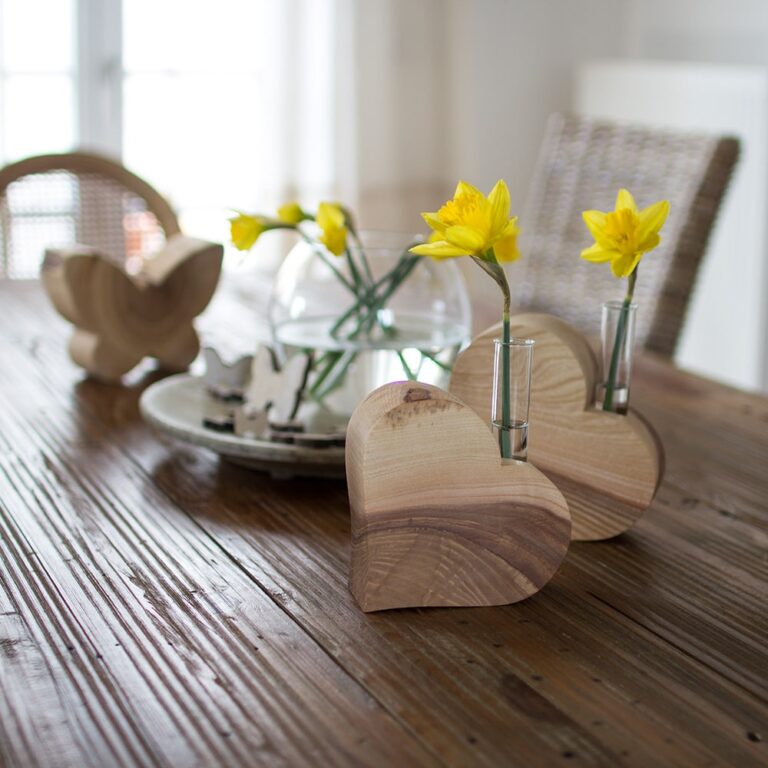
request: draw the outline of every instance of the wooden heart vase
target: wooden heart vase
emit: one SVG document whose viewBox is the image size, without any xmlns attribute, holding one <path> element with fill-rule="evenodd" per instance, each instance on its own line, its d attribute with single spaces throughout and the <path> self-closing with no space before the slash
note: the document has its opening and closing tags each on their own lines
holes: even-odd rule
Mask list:
<svg viewBox="0 0 768 768">
<path fill-rule="evenodd" d="M 418 382 L 401 382 L 386 385 L 373 392 L 354 412 L 347 430 L 346 461 L 352 525 L 351 592 L 364 611 L 409 607 L 498 605 L 516 602 L 536 593 L 555 574 L 567 551 L 570 539 L 570 516 L 562 493 L 537 469 L 529 463 L 501 459 L 494 438 L 481 418 L 457 397 L 438 388 Z"/>
<path fill-rule="evenodd" d="M 69 349 L 71 358 L 93 376 L 106 381 L 117 381 L 146 357 L 156 358 L 162 367 L 174 371 L 185 370 L 198 354 L 199 341 L 191 321 L 206 307 L 214 292 L 220 275 L 223 249 L 220 245 L 181 235 L 173 235 L 160 252 L 147 259 L 139 273 L 129 275 L 115 262 L 94 250 L 84 246 L 47 250 L 41 274 L 43 285 L 58 311 L 75 326 Z"/>
<path fill-rule="evenodd" d="M 530 338 L 536 341 L 533 358 L 528 457 L 565 494 L 572 519 L 572 535 L 575 540 L 601 540 L 620 534 L 632 526 L 652 501 L 663 474 L 663 451 L 658 437 L 650 425 L 636 412 L 621 415 L 595 409 L 594 402 L 599 373 L 597 361 L 586 339 L 573 327 L 553 316 L 540 314 L 522 314 L 511 317 L 512 336 Z M 458 356 L 451 379 L 450 391 L 474 409 L 486 425 L 490 423 L 494 339 L 501 336 L 501 324 L 484 331 Z"/>
</svg>

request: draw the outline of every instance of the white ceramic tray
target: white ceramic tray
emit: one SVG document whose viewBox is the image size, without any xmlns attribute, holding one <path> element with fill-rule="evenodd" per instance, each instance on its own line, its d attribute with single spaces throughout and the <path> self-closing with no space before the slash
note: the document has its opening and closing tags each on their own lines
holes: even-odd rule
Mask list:
<svg viewBox="0 0 768 768">
<path fill-rule="evenodd" d="M 345 477 L 344 447 L 312 448 L 239 437 L 231 433 L 214 431 L 203 426 L 202 419 L 207 396 L 201 378 L 188 374 L 180 374 L 160 380 L 147 388 L 140 398 L 140 410 L 144 419 L 155 428 L 181 440 L 210 449 L 230 461 L 246 467 L 267 472 L 276 477 L 306 476 Z"/>
</svg>

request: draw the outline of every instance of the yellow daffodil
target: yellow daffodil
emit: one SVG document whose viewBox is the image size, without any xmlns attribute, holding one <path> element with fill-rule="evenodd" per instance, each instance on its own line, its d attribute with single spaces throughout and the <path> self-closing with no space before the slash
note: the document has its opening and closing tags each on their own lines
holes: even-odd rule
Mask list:
<svg viewBox="0 0 768 768">
<path fill-rule="evenodd" d="M 343 209 L 338 204 L 321 202 L 318 207 L 316 221 L 321 230 L 320 240 L 332 254 L 339 256 L 345 252 L 347 232 L 346 221 Z"/>
<path fill-rule="evenodd" d="M 230 220 L 230 224 L 231 238 L 232 242 L 238 250 L 245 251 L 250 250 L 263 232 L 270 228 L 267 223 L 264 217 L 250 215 L 241 213 Z"/>
<path fill-rule="evenodd" d="M 511 413 L 509 375 L 511 294 L 507 278 L 501 263 L 514 261 L 520 256 L 517 246 L 518 226 L 516 217 L 509 218 L 510 196 L 504 180 L 498 180 L 486 198 L 478 189 L 463 181 L 458 182 L 453 199 L 448 201 L 435 213 L 422 213 L 423 218 L 433 231 L 427 242 L 410 248 L 412 253 L 439 259 L 469 256 L 498 284 L 503 294 L 501 361 L 502 380 L 501 387 L 501 423 L 509 426 Z M 513 454 L 509 430 L 500 429 L 499 436 L 502 458 L 512 458 Z"/>
<path fill-rule="evenodd" d="M 516 217 L 509 218 L 510 198 L 508 188 L 503 180 L 499 180 L 486 198 L 477 188 L 463 181 L 458 183 L 452 200 L 447 201 L 436 213 L 425 212 L 421 215 L 433 231 L 430 242 L 418 245 L 410 249 L 413 253 L 440 259 L 471 255 L 486 261 L 491 250 L 497 262 L 510 262 L 519 258 L 517 243 L 518 228 Z"/>
<path fill-rule="evenodd" d="M 278 208 L 278 219 L 283 222 L 294 225 L 298 224 L 307 218 L 307 216 L 299 204 L 295 202 L 291 202 L 283 205 Z"/>
<path fill-rule="evenodd" d="M 262 234 L 267 231 L 275 229 L 294 229 L 296 225 L 260 215 L 254 215 L 238 212 L 236 217 L 230 219 L 230 227 L 231 241 L 239 251 L 247 251 L 251 249 Z"/>
<path fill-rule="evenodd" d="M 659 232 L 669 214 L 670 204 L 665 200 L 657 202 L 639 212 L 631 193 L 624 188 L 618 192 L 614 211 L 608 212 L 592 210 L 583 212 L 583 220 L 595 240 L 595 244 L 581 252 L 581 257 L 594 263 L 610 262 L 613 273 L 617 278 L 628 277 L 634 272 L 643 254 L 655 248 L 660 242 Z"/>
<path fill-rule="evenodd" d="M 519 233 L 519 227 L 517 223 L 517 217 L 512 217 L 509 222 L 506 234 L 494 244 L 493 250 L 497 260 L 501 263 L 507 263 L 512 262 L 521 257 L 517 245 L 517 240 Z"/>
</svg>

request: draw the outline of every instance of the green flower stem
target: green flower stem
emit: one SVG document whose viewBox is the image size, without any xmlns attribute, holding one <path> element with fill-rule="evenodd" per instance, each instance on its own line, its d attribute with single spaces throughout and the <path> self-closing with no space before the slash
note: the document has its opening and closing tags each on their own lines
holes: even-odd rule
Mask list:
<svg viewBox="0 0 768 768">
<path fill-rule="evenodd" d="M 377 281 L 351 306 L 339 317 L 329 331 L 332 336 L 336 337 L 339 330 L 342 326 L 356 311 L 359 315 L 359 309 L 363 302 L 370 311 L 372 301 L 376 298 L 376 292 L 384 285 L 391 281 L 396 282 L 396 274 L 400 268 L 407 254 L 404 254 L 400 259 L 393 269 Z M 402 280 L 401 278 L 397 283 L 398 286 Z"/>
<path fill-rule="evenodd" d="M 296 418 L 303 399 L 303 394 L 307 387 L 310 374 L 314 364 L 314 351 L 310 349 L 305 349 L 304 352 L 307 358 L 307 363 L 305 367 L 301 383 L 298 390 L 291 410 L 289 416 L 288 421 L 292 421 Z"/>
<path fill-rule="evenodd" d="M 369 285 L 373 285 L 375 281 L 365 250 L 357 232 L 350 220 L 348 223 L 350 233 L 357 246 L 364 272 L 368 281 Z"/>
<path fill-rule="evenodd" d="M 397 353 L 399 359 L 407 378 L 409 381 L 413 381 L 417 379 L 417 374 L 415 374 L 408 364 L 402 352 L 403 351 L 398 350 Z"/>
<path fill-rule="evenodd" d="M 366 287 L 364 282 L 361 277 L 358 269 L 354 262 L 351 250 L 348 246 L 345 250 L 345 255 L 347 259 L 349 270 L 356 288 L 357 295 L 360 296 L 363 294 Z"/>
<path fill-rule="evenodd" d="M 334 264 L 329 260 L 324 252 L 318 248 L 315 242 L 305 233 L 300 228 L 295 229 L 299 234 L 312 248 L 315 253 L 321 260 L 348 289 L 354 296 L 358 297 L 358 292 L 355 286 L 353 286 Z"/>
<path fill-rule="evenodd" d="M 406 248 L 395 266 L 386 275 L 369 285 L 365 285 L 365 278 L 361 279 L 363 285 L 359 293 L 354 291 L 356 300 L 338 319 L 331 328 L 331 335 L 336 337 L 343 324 L 352 316 L 357 315 L 357 322 L 351 333 L 345 335 L 346 340 L 356 339 L 361 333 L 370 331 L 376 323 L 380 323 L 378 313 L 415 267 L 421 257 L 409 253 Z M 310 397 L 319 400 L 331 393 L 343 380 L 349 367 L 357 357 L 357 351 L 349 350 L 342 352 L 327 352 L 318 361 L 318 374 L 308 391 Z M 404 370 L 414 378 L 413 372 L 406 364 Z M 352 254 L 348 248 L 347 255 L 351 262 Z M 383 328 L 384 332 L 394 329 Z M 406 362 L 401 357 L 401 363 Z M 351 270 L 355 266 L 350 264 Z"/>
<path fill-rule="evenodd" d="M 336 370 L 333 377 L 321 391 L 318 384 L 323 382 L 315 382 L 311 390 L 312 394 L 318 398 L 321 399 L 329 395 L 333 390 L 337 388 L 343 379 L 349 367 L 356 358 L 358 354 L 358 350 L 347 350 L 341 353 L 337 363 L 330 370 Z M 323 378 L 325 379 L 330 371 L 328 371 Z"/>
<path fill-rule="evenodd" d="M 408 276 L 415 267 L 421 257 L 413 254 L 410 259 L 404 260 L 401 274 L 396 276 L 377 299 L 375 303 L 371 305 L 369 314 L 363 321 L 358 328 L 349 335 L 348 339 L 355 339 L 362 331 L 369 332 L 378 320 L 378 312 L 386 303 L 399 286 Z"/>
<path fill-rule="evenodd" d="M 503 316 L 502 361 L 502 428 L 500 432 L 501 438 L 501 453 L 503 458 L 512 458 L 512 453 L 510 441 L 511 437 L 509 429 L 511 425 L 510 384 L 510 309 L 509 302 L 505 300 Z"/>
<path fill-rule="evenodd" d="M 358 236 L 353 217 L 350 211 L 342 206 L 346 226 L 352 238 L 355 242 L 358 248 L 360 259 L 366 273 L 365 277 L 361 276 L 360 272 L 354 260 L 353 251 L 348 242 L 345 250 L 345 254 L 348 260 L 350 272 L 357 287 L 360 291 L 364 286 L 369 287 L 374 282 L 365 254 L 362 244 Z M 365 285 L 367 280 L 368 286 Z"/>
<path fill-rule="evenodd" d="M 638 272 L 637 266 L 634 271 L 629 275 L 627 292 L 622 305 L 615 336 L 608 377 L 605 386 L 605 393 L 603 404 L 603 411 L 612 411 L 621 350 L 626 334 L 626 327 Z"/>
<path fill-rule="evenodd" d="M 427 359 L 443 370 L 447 372 L 452 372 L 452 366 L 448 365 L 437 359 L 437 357 L 423 350 L 419 350 L 422 357 Z"/>
<path fill-rule="evenodd" d="M 336 351 L 331 352 L 327 352 L 323 357 L 325 364 L 318 376 L 313 383 L 310 389 L 311 394 L 316 395 L 331 372 L 341 357 L 343 353 Z"/>
<path fill-rule="evenodd" d="M 503 302 L 502 363 L 501 397 L 502 405 L 500 437 L 500 448 L 502 458 L 512 458 L 511 442 L 509 430 L 503 427 L 511 427 L 511 415 L 509 365 L 510 357 L 510 318 L 511 296 L 509 285 L 504 270 L 497 261 L 493 250 L 489 249 L 483 256 L 473 255 L 473 259 L 499 286 L 503 295 Z"/>
</svg>

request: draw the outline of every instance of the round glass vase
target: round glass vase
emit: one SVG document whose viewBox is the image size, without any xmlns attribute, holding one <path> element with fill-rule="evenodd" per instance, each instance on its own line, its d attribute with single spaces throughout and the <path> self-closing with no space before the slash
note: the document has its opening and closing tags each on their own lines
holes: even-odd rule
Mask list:
<svg viewBox="0 0 768 768">
<path fill-rule="evenodd" d="M 468 341 L 471 325 L 471 311 L 467 289 L 458 267 L 450 260 L 437 261 L 408 253 L 408 248 L 421 239 L 410 235 L 379 232 L 361 232 L 358 237 L 348 237 L 349 253 L 337 257 L 315 243 L 299 242 L 287 255 L 276 276 L 270 307 L 270 321 L 274 345 L 282 358 L 305 353 L 312 360 L 296 418 L 307 431 L 321 432 L 344 428 L 356 405 L 376 388 L 391 381 L 416 380 L 446 387 L 457 351 Z"/>
<path fill-rule="evenodd" d="M 602 305 L 601 336 L 600 381 L 597 388 L 596 402 L 598 409 L 623 414 L 628 413 L 637 304 L 617 300 L 606 302 Z"/>
</svg>

